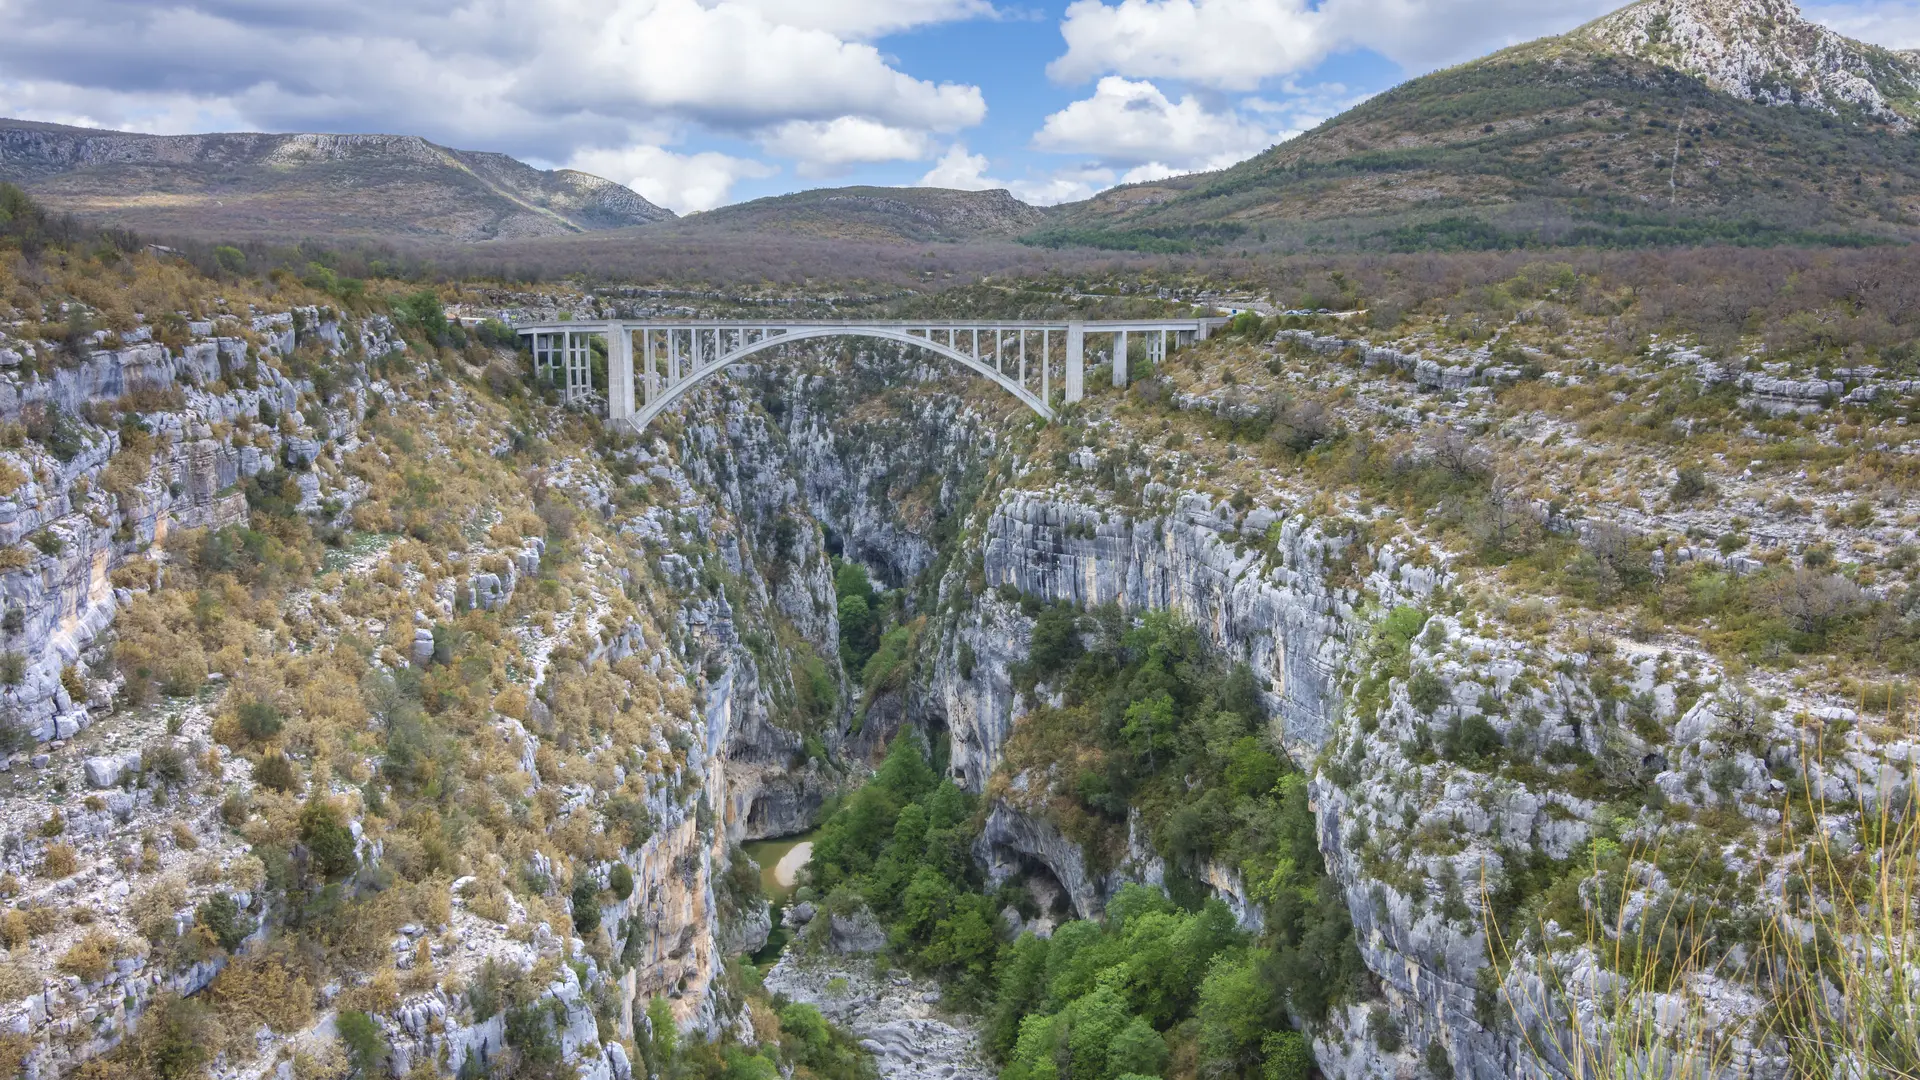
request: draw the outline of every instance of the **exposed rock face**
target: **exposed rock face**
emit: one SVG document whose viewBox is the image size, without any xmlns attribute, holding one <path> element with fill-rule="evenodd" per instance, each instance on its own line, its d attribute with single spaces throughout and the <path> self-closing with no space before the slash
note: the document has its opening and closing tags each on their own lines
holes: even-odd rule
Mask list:
<svg viewBox="0 0 1920 1080">
<path fill-rule="evenodd" d="M 330 405 L 299 411 L 314 391 L 310 382 L 294 382 L 264 361 L 312 340 L 342 351 L 346 334 L 331 313 L 310 307 L 246 324 L 264 342 L 258 346 L 237 335 L 199 339 L 177 350 L 150 341 L 94 351 L 76 363 L 60 363 L 47 377 L 17 369 L 0 369 L 0 422 L 18 423 L 29 414 L 56 416 L 72 430 L 77 449 L 67 461 L 34 447 L 0 454 L 26 481 L 0 500 L 0 546 L 21 545 L 33 536 L 37 550 L 27 567 L 0 573 L 0 604 L 20 614 L 20 629 L 4 632 L 6 650 L 24 657 L 24 678 L 0 692 L 14 720 L 41 741 L 67 737 L 90 724 L 86 701 L 72 701 L 59 678 L 110 624 L 126 593 L 113 585 L 113 574 L 132 557 L 158 552 L 173 528 L 220 528 L 246 522 L 249 505 L 237 485 L 296 459 L 304 507 L 318 506 L 320 486 L 314 469 L 325 445 L 330 467 L 357 444 L 357 427 L 366 405 L 365 387 L 348 388 Z M 87 403 L 117 399 L 145 394 L 157 405 L 142 418 L 154 434 L 155 452 L 145 481 L 117 495 L 100 482 L 123 441 L 120 431 L 96 428 L 80 415 Z M 404 347 L 382 316 L 352 329 L 364 352 L 381 354 Z M 302 417 L 291 434 L 259 420 L 266 416 Z M 220 394 L 202 388 L 218 381 L 228 385 Z M 353 501 L 350 487 L 340 493 L 343 506 Z M 214 439 L 212 424 L 231 429 Z"/>
<path fill-rule="evenodd" d="M 1796 105 L 1834 111 L 1853 107 L 1873 118 L 1905 128 L 1918 118 L 1914 97 L 1920 90 L 1920 67 L 1909 56 L 1850 39 L 1803 17 L 1793 0 L 1643 0 L 1575 32 L 1570 38 L 1682 70 L 1735 97 L 1770 105 Z"/>
<path fill-rule="evenodd" d="M 1117 602 L 1126 611 L 1175 610 L 1191 620 L 1210 643 L 1268 680 L 1267 699 L 1286 745 L 1309 752 L 1329 740 L 1336 711 L 1335 683 L 1343 658 L 1342 643 L 1358 592 L 1331 588 L 1319 572 L 1322 559 L 1348 541 L 1321 537 L 1296 515 L 1283 519 L 1271 510 L 1257 509 L 1243 515 L 1199 495 L 1179 496 L 1165 516 L 1128 516 L 1016 491 L 999 503 L 988 523 L 982 552 L 988 585 L 1009 584 L 1027 594 L 1089 608 Z M 1365 582 L 1389 604 L 1425 596 L 1439 579 L 1435 570 L 1409 565 L 1385 550 Z M 1009 713 L 981 714 L 964 708 L 948 714 L 956 734 L 956 773 L 961 768 L 960 746 L 1002 746 Z M 941 701 L 967 696 L 958 683 L 940 682 L 936 689 Z M 990 729 L 962 733 L 958 717 L 970 712 Z M 984 781 L 986 762 L 967 762 L 971 782 Z M 1279 557 L 1268 559 L 1263 544 L 1274 543 Z"/>
<path fill-rule="evenodd" d="M 979 1051 L 977 1035 L 967 1018 L 945 1016 L 932 1004 L 939 999 L 937 988 L 897 972 L 876 979 L 867 963 L 842 963 L 830 957 L 807 957 L 791 949 L 765 978 L 768 990 L 817 1007 L 827 1018 L 850 1029 L 874 1058 L 883 1080 L 989 1080 L 996 1075 Z"/>
</svg>

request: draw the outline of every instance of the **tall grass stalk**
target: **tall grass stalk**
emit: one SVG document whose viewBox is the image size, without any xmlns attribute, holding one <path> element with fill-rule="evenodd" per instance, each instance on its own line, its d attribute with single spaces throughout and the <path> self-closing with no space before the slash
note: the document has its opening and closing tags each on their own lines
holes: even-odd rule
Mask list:
<svg viewBox="0 0 1920 1080">
<path fill-rule="evenodd" d="M 1820 778 L 1795 783 L 1781 802 L 1781 823 L 1772 854 L 1777 895 L 1766 899 L 1771 911 L 1752 950 L 1714 948 L 1713 912 L 1691 894 L 1697 873 L 1678 875 L 1655 890 L 1649 878 L 1658 850 L 1603 862 L 1597 849 L 1581 894 L 1588 925 L 1572 937 L 1541 919 L 1512 933 L 1485 911 L 1489 956 L 1502 978 L 1499 993 L 1537 1074 L 1588 1080 L 1691 1080 L 1783 1073 L 1798 1080 L 1920 1080 L 1920 755 L 1909 751 L 1905 760 L 1878 769 L 1866 802 L 1829 803 Z M 1817 746 L 1801 758 L 1813 770 L 1824 760 Z"/>
<path fill-rule="evenodd" d="M 1820 784 L 1805 783 L 1789 796 L 1781 827 L 1781 850 L 1797 860 L 1777 917 L 1769 923 L 1764 950 L 1774 981 L 1776 1026 L 1787 1046 L 1795 1074 L 1823 1078 L 1920 1078 L 1920 815 L 1915 793 L 1920 790 L 1920 761 L 1910 756 L 1904 768 L 1883 768 L 1876 779 L 1876 796 L 1869 804 L 1830 805 Z"/>
<path fill-rule="evenodd" d="M 1498 991 L 1538 1075 L 1571 1077 L 1575 1080 L 1714 1080 L 1733 1062 L 1738 1037 L 1753 1027 L 1754 1019 L 1711 1007 L 1702 989 L 1722 974 L 1724 957 L 1717 957 L 1707 913 L 1682 887 L 1656 896 L 1652 883 L 1642 878 L 1657 861 L 1658 850 L 1631 849 L 1623 864 L 1604 865 L 1597 846 L 1586 883 L 1585 930 L 1549 926 L 1544 916 L 1510 936 L 1484 905 L 1489 953 L 1496 971 L 1508 972 Z M 1555 951 L 1556 939 L 1572 929 L 1582 944 Z"/>
</svg>

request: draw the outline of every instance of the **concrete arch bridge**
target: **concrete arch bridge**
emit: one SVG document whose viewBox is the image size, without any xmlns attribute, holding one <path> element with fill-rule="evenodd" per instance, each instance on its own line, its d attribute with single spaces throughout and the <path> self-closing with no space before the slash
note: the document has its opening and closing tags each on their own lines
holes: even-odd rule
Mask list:
<svg viewBox="0 0 1920 1080">
<path fill-rule="evenodd" d="M 829 322 L 689 321 L 660 320 L 527 324 L 517 327 L 518 335 L 530 340 L 536 375 L 553 375 L 568 404 L 598 407 L 603 400 L 606 417 L 641 431 L 685 394 L 733 364 L 780 345 L 850 335 L 923 348 L 999 385 L 1047 421 L 1054 418 L 1056 403 L 1075 403 L 1083 398 L 1088 335 L 1110 339 L 1114 386 L 1127 386 L 1129 356 L 1140 354 L 1151 363 L 1161 362 L 1173 349 L 1204 338 L 1227 321 L 1216 317 L 1135 321 Z M 596 385 L 593 368 L 595 338 L 603 340 L 607 361 L 604 387 Z"/>
</svg>

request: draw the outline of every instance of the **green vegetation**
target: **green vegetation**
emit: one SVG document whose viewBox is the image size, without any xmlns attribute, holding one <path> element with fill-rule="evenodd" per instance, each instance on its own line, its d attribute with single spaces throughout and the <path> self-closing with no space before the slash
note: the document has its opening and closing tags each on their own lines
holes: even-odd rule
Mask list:
<svg viewBox="0 0 1920 1080">
<path fill-rule="evenodd" d="M 864 566 L 856 562 L 835 560 L 834 581 L 840 629 L 840 653 L 843 666 L 849 672 L 860 672 L 877 647 L 882 614 L 876 610 L 881 600 L 872 585 Z"/>
<path fill-rule="evenodd" d="M 1856 247 L 1899 243 L 1892 238 L 1848 230 L 1823 230 L 1794 227 L 1758 219 L 1702 220 L 1674 216 L 1663 220 L 1624 212 L 1611 212 L 1589 216 L 1575 215 L 1573 227 L 1551 233 L 1538 229 L 1504 228 L 1477 218 L 1456 215 L 1375 232 L 1372 239 L 1392 252 L 1444 251 L 1449 252 L 1509 250 L 1546 247 L 1657 248 L 1711 244 L 1750 247 L 1786 245 L 1840 247 Z"/>
<path fill-rule="evenodd" d="M 890 949 L 917 970 L 937 972 L 949 979 L 961 1000 L 984 1000 L 996 951 L 997 907 L 978 891 L 979 877 L 971 856 L 973 800 L 950 781 L 937 777 L 915 737 L 897 737 L 873 779 L 832 809 L 815 840 L 809 870 L 814 888 L 826 897 L 825 908 L 830 912 L 865 903 L 888 926 Z"/>
<path fill-rule="evenodd" d="M 1023 890 L 983 897 L 969 851 L 976 826 L 970 798 L 930 770 L 914 737 L 897 738 L 876 778 L 833 809 L 816 840 L 810 872 L 830 911 L 867 905 L 888 929 L 891 952 L 909 967 L 941 975 L 956 1001 L 987 1008 L 989 1043 L 1012 1079 L 1157 1075 L 1180 1053 L 1202 1061 L 1212 1076 L 1299 1075 L 1305 1042 L 1272 1037 L 1287 1032 L 1289 1014 L 1322 1021 L 1332 1006 L 1362 991 L 1363 970 L 1341 893 L 1324 872 L 1304 777 L 1292 771 L 1271 742 L 1256 679 L 1245 665 L 1230 666 L 1207 653 L 1192 629 L 1165 615 L 1148 615 L 1136 627 L 1111 608 L 1089 614 L 1043 607 L 1020 678 L 1062 688 L 1065 704 L 1039 708 L 1023 722 L 1007 750 L 1010 769 L 1029 763 L 1069 763 L 1032 812 L 1048 815 L 1082 845 L 1095 868 L 1115 858 L 1134 807 L 1170 868 L 1169 894 L 1132 886 L 1112 900 L 1105 923 L 1069 921 L 1049 941 L 1031 937 L 996 946 L 997 910 L 1010 903 L 1037 915 Z M 1224 903 L 1206 897 L 1195 873 L 1207 861 L 1236 871 L 1266 914 L 1266 934 L 1242 934 Z"/>
<path fill-rule="evenodd" d="M 647 1074 L 666 1080 L 872 1080 L 876 1075 L 872 1060 L 846 1031 L 830 1023 L 810 1004 L 777 1002 L 762 992 L 754 969 L 743 965 L 734 972 L 743 984 L 759 1045 L 751 1048 L 678 1037 L 666 998 L 654 998 L 646 1012 L 652 1035 L 640 1041 L 641 1059 Z"/>
<path fill-rule="evenodd" d="M 1019 242 L 1032 246 L 1049 248 L 1084 247 L 1107 250 L 1160 254 L 1186 253 L 1219 246 L 1243 238 L 1249 231 L 1247 226 L 1233 222 L 1208 222 L 1196 224 L 1125 229 L 1058 227 L 1046 228 L 1020 237 Z"/>
</svg>

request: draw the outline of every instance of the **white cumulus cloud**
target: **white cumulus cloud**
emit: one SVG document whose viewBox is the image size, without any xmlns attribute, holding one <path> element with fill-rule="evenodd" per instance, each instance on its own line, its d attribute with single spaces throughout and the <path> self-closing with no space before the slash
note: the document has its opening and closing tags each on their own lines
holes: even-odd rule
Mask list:
<svg viewBox="0 0 1920 1080">
<path fill-rule="evenodd" d="M 1894 49 L 1920 49 L 1920 8 L 1908 0 L 1865 0 L 1858 2 L 1805 6 L 1802 11 L 1809 19 L 1820 22 L 1849 37 Z"/>
<path fill-rule="evenodd" d="M 1034 205 L 1052 205 L 1089 198 L 1115 182 L 1114 171 L 1096 166 L 1065 169 L 1040 179 L 1014 180 L 996 179 L 987 174 L 992 165 L 986 155 L 970 153 L 964 144 L 953 144 L 917 185 L 973 191 L 1006 189 L 1021 200 Z"/>
<path fill-rule="evenodd" d="M 739 180 L 771 176 L 778 171 L 763 162 L 712 152 L 681 154 L 655 146 L 641 145 L 615 149 L 587 149 L 575 155 L 566 166 L 622 183 L 651 202 L 680 213 L 708 210 L 728 202 L 732 188 Z"/>
<path fill-rule="evenodd" d="M 824 30 L 842 37 L 864 39 L 935 24 L 995 16 L 996 10 L 987 0 L 734 0 L 744 6 L 757 10 L 771 20 L 789 25 Z"/>
<path fill-rule="evenodd" d="M 1141 78 L 1177 79 L 1228 91 L 1253 91 L 1268 79 L 1309 70 L 1335 51 L 1372 49 L 1413 70 L 1421 70 L 1550 33 L 1562 32 L 1617 6 L 1617 0 L 1327 0 L 1317 4 L 1302 0 L 1077 0 L 1068 7 L 1061 28 L 1068 50 L 1048 67 L 1051 77 L 1066 83 L 1080 83 L 1108 73 Z"/>
<path fill-rule="evenodd" d="M 671 201 L 697 205 L 727 177 L 747 176 L 737 158 L 662 150 L 700 133 L 765 139 L 770 147 L 793 149 L 807 170 L 846 162 L 899 159 L 901 145 L 915 144 L 914 158 L 932 156 L 934 136 L 947 137 L 983 122 L 987 108 L 979 86 L 917 78 L 869 42 L 871 36 L 953 19 L 993 15 L 987 0 L 461 0 L 166 0 L 0 0 L 0 115 L 162 131 L 226 130 L 399 132 L 465 148 L 504 151 L 538 161 L 569 161 L 593 153 L 627 152 L 664 170 Z"/>
<path fill-rule="evenodd" d="M 761 145 L 772 154 L 795 159 L 802 175 L 818 177 L 834 175 L 852 165 L 877 162 L 923 160 L 931 155 L 935 144 L 926 132 L 892 126 L 860 117 L 844 116 L 828 121 L 791 121 L 769 130 L 760 137 Z"/>
<path fill-rule="evenodd" d="M 1038 150 L 1088 155 L 1108 164 L 1139 166 L 1151 164 L 1181 172 L 1223 167 L 1262 151 L 1276 141 L 1275 134 L 1232 113 L 1211 111 L 1195 95 L 1172 100 L 1151 82 L 1110 76 L 1100 79 L 1093 97 L 1075 102 L 1048 117 L 1033 141 Z"/>
</svg>

